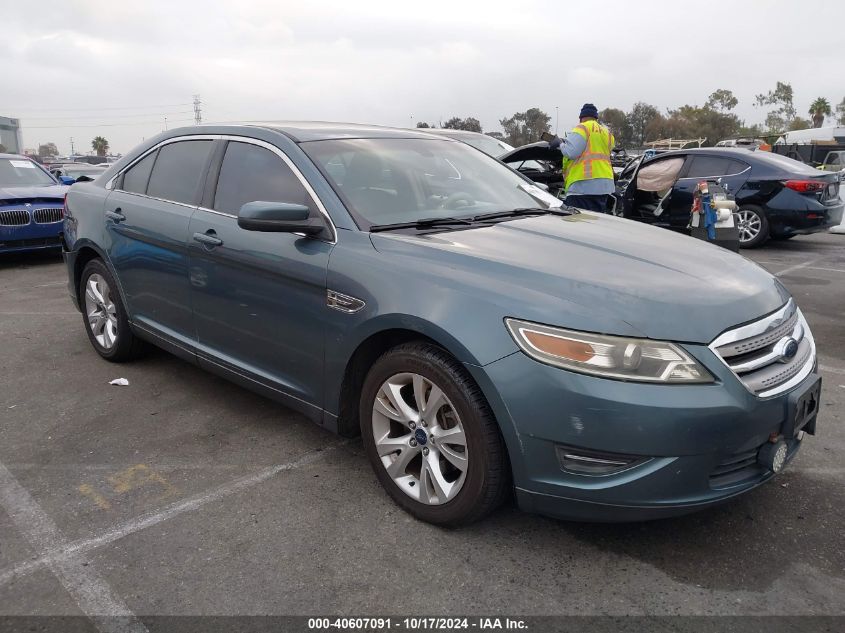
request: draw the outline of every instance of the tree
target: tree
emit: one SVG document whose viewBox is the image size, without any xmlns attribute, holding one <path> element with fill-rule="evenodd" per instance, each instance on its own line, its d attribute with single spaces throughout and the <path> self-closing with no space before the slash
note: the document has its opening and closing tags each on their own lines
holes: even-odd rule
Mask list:
<svg viewBox="0 0 845 633">
<path fill-rule="evenodd" d="M 419 121 L 416 125 L 416 128 L 430 128 L 433 127 L 426 122 L 424 121 Z"/>
<path fill-rule="evenodd" d="M 489 136 L 498 140 L 505 140 L 505 139 L 504 135 L 500 132 L 496 131 L 493 131 L 489 132 L 484 133 Z"/>
<path fill-rule="evenodd" d="M 471 131 L 481 133 L 482 131 L 481 125 L 478 119 L 471 117 L 464 119 L 457 117 L 453 117 L 444 123 L 442 127 L 445 129 L 451 129 Z"/>
<path fill-rule="evenodd" d="M 769 92 L 765 94 L 760 94 L 756 96 L 756 106 L 760 107 L 767 106 L 777 106 L 768 112 L 764 123 L 770 132 L 780 132 L 790 125 L 793 120 L 797 116 L 797 112 L 794 106 L 794 96 L 791 84 L 785 83 L 777 81 L 775 90 Z"/>
<path fill-rule="evenodd" d="M 101 136 L 98 136 L 93 139 L 91 144 L 93 149 L 98 156 L 105 156 L 109 149 L 109 145 L 108 140 Z"/>
<path fill-rule="evenodd" d="M 39 145 L 38 150 L 38 157 L 46 157 L 57 156 L 59 153 L 57 147 L 52 141 L 48 143 Z"/>
<path fill-rule="evenodd" d="M 796 116 L 787 126 L 787 131 L 793 131 L 797 130 L 808 129 L 812 127 L 820 127 L 814 125 L 813 121 Z"/>
<path fill-rule="evenodd" d="M 841 126 L 845 126 L 845 98 L 843 98 L 841 102 L 836 106 L 836 110 L 837 124 Z"/>
<path fill-rule="evenodd" d="M 723 112 L 730 112 L 738 103 L 738 99 L 733 95 L 732 91 L 724 89 L 716 89 L 709 97 L 704 107 Z"/>
<path fill-rule="evenodd" d="M 501 119 L 500 124 L 503 129 L 506 142 L 515 146 L 523 145 L 540 140 L 542 133 L 550 130 L 551 117 L 539 108 L 531 108 L 524 112 L 517 112 L 512 117 Z"/>
<path fill-rule="evenodd" d="M 827 99 L 823 97 L 817 97 L 812 103 L 809 109 L 809 113 L 812 119 L 813 127 L 820 128 L 824 122 L 825 116 L 828 116 L 832 114 L 831 106 Z"/>
<path fill-rule="evenodd" d="M 1 143 L 0 144 L 0 153 L 5 153 L 8 151 L 6 147 L 6 146 Z"/>
<path fill-rule="evenodd" d="M 642 102 L 636 102 L 626 117 L 627 123 L 631 130 L 631 141 L 636 147 L 640 147 L 644 145 L 646 140 L 646 129 L 653 119 L 660 116 L 658 109 L 652 105 Z"/>
<path fill-rule="evenodd" d="M 628 147 L 631 143 L 631 130 L 625 114 L 622 110 L 615 108 L 606 108 L 599 113 L 599 120 L 610 129 L 615 138 L 617 147 Z"/>
</svg>

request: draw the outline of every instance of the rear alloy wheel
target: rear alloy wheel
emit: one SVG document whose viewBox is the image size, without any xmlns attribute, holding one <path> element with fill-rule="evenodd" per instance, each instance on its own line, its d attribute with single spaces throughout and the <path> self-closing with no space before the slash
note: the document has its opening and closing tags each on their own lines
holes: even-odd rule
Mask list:
<svg viewBox="0 0 845 633">
<path fill-rule="evenodd" d="M 451 526 L 469 523 L 486 515 L 501 503 L 509 488 L 509 474 L 504 446 L 497 424 L 481 392 L 459 363 L 440 348 L 427 343 L 401 344 L 377 360 L 368 374 L 363 387 L 360 408 L 361 427 L 365 448 L 378 478 L 396 503 L 420 519 L 436 524 Z"/>
<path fill-rule="evenodd" d="M 743 248 L 754 248 L 760 246 L 768 240 L 769 236 L 769 228 L 768 221 L 763 211 L 759 207 L 753 206 L 743 206 L 737 211 L 736 215 L 737 227 L 739 235 L 739 245 Z"/>
<path fill-rule="evenodd" d="M 117 341 L 117 320 L 116 309 L 109 285 L 99 273 L 94 273 L 88 277 L 85 287 L 85 311 L 88 323 L 95 341 L 105 350 L 111 350 Z"/>
<path fill-rule="evenodd" d="M 145 350 L 145 343 L 132 334 L 122 299 L 112 274 L 100 259 L 94 259 L 86 264 L 80 279 L 80 300 L 86 332 L 92 345 L 99 355 L 108 361 L 119 362 L 130 360 L 140 355 Z"/>
</svg>

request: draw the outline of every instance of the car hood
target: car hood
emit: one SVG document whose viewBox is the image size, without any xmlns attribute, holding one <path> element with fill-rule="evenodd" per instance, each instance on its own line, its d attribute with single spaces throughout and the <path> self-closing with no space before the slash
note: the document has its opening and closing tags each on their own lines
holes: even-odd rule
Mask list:
<svg viewBox="0 0 845 633">
<path fill-rule="evenodd" d="M 19 200 L 32 199 L 55 198 L 62 201 L 69 186 L 59 185 L 51 185 L 49 186 L 8 187 L 0 187 L 0 199 L 7 200 Z"/>
<path fill-rule="evenodd" d="M 560 161 L 562 157 L 561 151 L 551 149 L 547 141 L 540 141 L 530 144 L 521 146 L 503 154 L 498 156 L 498 160 L 506 163 L 519 162 L 529 160 Z"/>
<path fill-rule="evenodd" d="M 706 344 L 727 329 L 773 312 L 788 300 L 789 294 L 779 281 L 758 265 L 730 251 L 680 234 L 607 215 L 582 213 L 567 217 L 545 216 L 516 219 L 487 227 L 429 234 L 380 233 L 370 236 L 377 250 L 395 259 L 390 265 L 407 267 L 415 276 L 424 273 L 475 297 L 505 315 L 580 330 Z"/>
</svg>

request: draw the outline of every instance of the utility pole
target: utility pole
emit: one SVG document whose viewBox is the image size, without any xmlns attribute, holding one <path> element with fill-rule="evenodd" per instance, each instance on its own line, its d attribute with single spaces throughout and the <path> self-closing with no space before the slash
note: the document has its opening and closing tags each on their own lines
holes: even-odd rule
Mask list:
<svg viewBox="0 0 845 633">
<path fill-rule="evenodd" d="M 202 117 L 200 95 L 198 94 L 193 95 L 193 100 L 194 118 L 195 124 L 202 124 Z"/>
<path fill-rule="evenodd" d="M 70 137 L 71 151 L 71 155 L 72 157 L 75 153 L 74 146 L 74 142 L 73 137 Z"/>
<path fill-rule="evenodd" d="M 555 134 L 556 136 L 558 133 L 559 111 L 559 106 L 555 106 L 556 114 Z"/>
<path fill-rule="evenodd" d="M 168 129 L 167 124 L 167 118 L 168 117 L 164 116 L 164 124 L 165 132 Z"/>
</svg>

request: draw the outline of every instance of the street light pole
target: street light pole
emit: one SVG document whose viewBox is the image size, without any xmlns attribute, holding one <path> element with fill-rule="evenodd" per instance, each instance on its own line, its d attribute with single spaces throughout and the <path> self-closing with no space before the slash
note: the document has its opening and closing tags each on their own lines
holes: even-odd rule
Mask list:
<svg viewBox="0 0 845 633">
<path fill-rule="evenodd" d="M 559 114 L 559 106 L 555 106 L 556 114 L 556 118 L 555 133 L 557 136 L 558 132 Z"/>
</svg>

